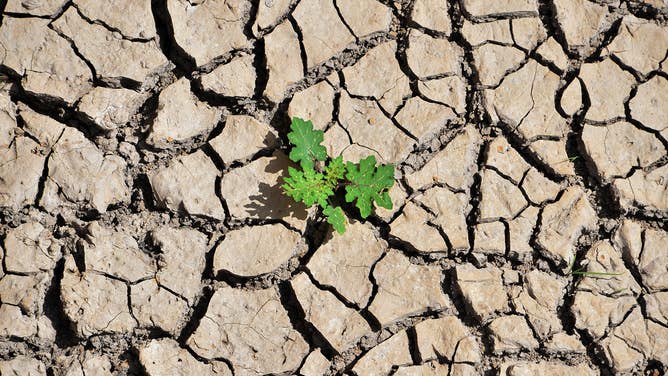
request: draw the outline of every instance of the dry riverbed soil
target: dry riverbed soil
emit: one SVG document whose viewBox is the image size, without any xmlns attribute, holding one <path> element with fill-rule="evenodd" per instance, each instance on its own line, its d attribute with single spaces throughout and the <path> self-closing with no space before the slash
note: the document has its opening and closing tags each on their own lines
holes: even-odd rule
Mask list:
<svg viewBox="0 0 668 376">
<path fill-rule="evenodd" d="M 0 8 L 0 373 L 4 375 L 498 375 L 663 375 L 668 368 L 668 3 L 664 0 L 113 0 L 8 0 Z M 354 162 L 368 155 L 397 166 L 392 210 L 379 208 L 365 221 L 353 205 L 344 205 L 349 221 L 345 235 L 333 233 L 318 211 L 296 204 L 279 189 L 289 162 L 288 127 L 293 116 L 309 119 L 322 131 L 328 153 Z"/>
</svg>

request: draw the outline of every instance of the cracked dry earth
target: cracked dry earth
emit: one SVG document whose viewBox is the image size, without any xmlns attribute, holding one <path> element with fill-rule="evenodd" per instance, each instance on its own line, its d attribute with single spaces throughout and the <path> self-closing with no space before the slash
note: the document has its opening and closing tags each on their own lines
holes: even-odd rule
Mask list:
<svg viewBox="0 0 668 376">
<path fill-rule="evenodd" d="M 0 259 L 0 374 L 5 375 L 506 375 L 662 375 L 668 365 L 668 29 L 666 0 L 402 0 L 115 0 L 11 0 L 5 2 L 0 29 L 1 84 L 0 97 Z M 333 234 L 320 215 L 283 197 L 279 185 L 288 165 L 286 132 L 292 115 L 312 120 L 323 131 L 329 152 L 353 161 L 370 154 L 397 167 L 393 210 L 379 209 L 365 222 L 351 205 L 345 208 L 351 220 L 344 235 Z M 570 273 L 574 269 L 614 274 L 588 275 Z"/>
</svg>

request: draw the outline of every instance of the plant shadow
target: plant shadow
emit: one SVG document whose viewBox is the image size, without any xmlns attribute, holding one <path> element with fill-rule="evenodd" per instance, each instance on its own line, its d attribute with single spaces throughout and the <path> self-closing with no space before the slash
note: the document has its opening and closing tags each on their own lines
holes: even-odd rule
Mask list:
<svg viewBox="0 0 668 376">
<path fill-rule="evenodd" d="M 288 172 L 288 167 L 297 167 L 282 153 L 278 152 L 272 155 L 269 162 L 265 167 L 263 171 L 267 176 L 271 176 L 271 179 L 260 180 L 257 187 L 246 187 L 253 192 L 249 197 L 250 203 L 244 205 L 245 211 L 252 217 L 262 219 L 273 219 L 278 220 L 283 219 L 287 220 L 291 218 L 299 220 L 305 220 L 308 214 L 306 206 L 300 202 L 296 202 L 290 197 L 285 194 L 281 186 Z M 237 189 L 244 189 L 244 187 L 240 187 Z"/>
</svg>

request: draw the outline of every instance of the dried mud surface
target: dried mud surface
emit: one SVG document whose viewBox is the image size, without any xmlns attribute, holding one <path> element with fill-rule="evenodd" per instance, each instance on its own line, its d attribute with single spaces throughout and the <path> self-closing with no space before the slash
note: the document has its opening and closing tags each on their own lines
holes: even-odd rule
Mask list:
<svg viewBox="0 0 668 376">
<path fill-rule="evenodd" d="M 0 375 L 607 375 L 663 375 L 668 368 L 668 38 L 668 3 L 661 0 L 399 0 L 118 0 L 8 0 L 0 8 Z M 323 131 L 328 152 L 353 161 L 370 154 L 397 167 L 392 210 L 379 209 L 364 221 L 353 206 L 343 205 L 350 221 L 345 235 L 333 234 L 319 213 L 291 202 L 278 188 L 287 168 L 289 118 L 295 116 L 310 119 Z"/>
</svg>

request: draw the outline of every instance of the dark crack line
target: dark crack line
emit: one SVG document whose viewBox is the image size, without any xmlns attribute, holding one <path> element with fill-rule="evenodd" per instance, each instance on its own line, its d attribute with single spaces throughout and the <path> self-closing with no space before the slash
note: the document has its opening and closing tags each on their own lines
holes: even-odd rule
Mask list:
<svg viewBox="0 0 668 376">
<path fill-rule="evenodd" d="M 306 315 L 301 305 L 298 300 L 295 292 L 289 282 L 283 282 L 278 287 L 281 304 L 287 312 L 291 323 L 293 327 L 311 347 L 311 349 L 320 348 L 321 352 L 326 358 L 331 359 L 335 357 L 338 353 L 320 331 L 312 324 L 306 320 Z"/>
<path fill-rule="evenodd" d="M 286 12 L 277 18 L 272 24 L 267 27 L 262 29 L 258 28 L 256 35 L 258 39 L 261 39 L 268 34 L 270 34 L 277 27 L 281 24 L 291 16 L 295 9 L 299 4 L 301 0 L 290 0 L 290 3 L 287 8 Z M 253 25 L 257 22 L 257 14 L 253 17 L 253 21 L 248 23 Z M 257 8 L 259 12 L 259 5 Z M 257 0 L 260 1 L 265 1 L 263 0 Z"/>
<path fill-rule="evenodd" d="M 342 22 L 350 34 L 355 38 L 355 42 L 358 43 L 359 41 L 359 37 L 354 31 L 345 18 L 342 13 L 339 6 L 338 7 L 338 2 L 337 0 L 333 0 L 333 5 L 341 22 Z"/>
<path fill-rule="evenodd" d="M 54 151 L 53 148 L 60 140 L 64 134 L 67 128 L 63 128 L 53 145 L 46 156 L 44 160 L 44 165 L 42 173 L 38 182 L 38 191 L 35 197 L 34 205 L 41 208 L 40 202 L 44 194 L 47 179 L 49 178 L 49 166 L 50 158 Z"/>
<path fill-rule="evenodd" d="M 168 9 L 167 0 L 151 0 L 151 8 L 154 19 L 156 30 L 159 40 L 159 45 L 164 55 L 176 66 L 180 74 L 189 74 L 195 70 L 196 66 L 195 59 L 186 53 L 184 49 L 178 45 L 174 36 L 174 29 L 170 14 Z"/>
<path fill-rule="evenodd" d="M 182 347 L 187 348 L 186 343 L 191 336 L 193 335 L 199 326 L 201 321 L 205 317 L 210 302 L 215 292 L 208 286 L 204 286 L 200 293 L 198 300 L 192 307 L 190 316 L 186 321 L 177 337 L 177 341 Z"/>
<path fill-rule="evenodd" d="M 143 43 L 151 42 L 155 39 L 152 38 L 135 38 L 127 36 L 119 29 L 114 27 L 99 19 L 92 19 L 85 15 L 76 3 L 72 3 L 72 7 L 77 11 L 78 16 L 86 22 L 91 25 L 97 25 L 101 26 L 107 30 L 112 33 L 118 33 L 124 41 L 125 40 L 132 42 Z"/>
<path fill-rule="evenodd" d="M 72 50 L 76 56 L 83 61 L 90 71 L 94 86 L 105 86 L 103 82 L 99 80 L 96 70 L 94 66 L 91 61 L 86 58 L 79 50 L 76 44 L 73 39 L 57 30 L 53 26 L 51 22 L 47 27 L 59 36 L 67 41 L 70 45 Z"/>
<path fill-rule="evenodd" d="M 304 37 L 303 32 L 296 19 L 291 15 L 287 18 L 290 23 L 294 32 L 296 33 L 298 40 L 300 48 L 300 53 L 302 64 L 302 71 L 303 76 L 306 76 L 308 71 L 308 62 L 306 49 L 304 43 Z"/>
<path fill-rule="evenodd" d="M 482 177 L 480 173 L 485 160 L 487 159 L 487 144 L 483 142 L 480 146 L 477 156 L 476 167 L 477 165 L 477 170 L 474 176 L 474 181 L 470 188 L 469 205 L 471 209 L 467 215 L 466 220 L 469 243 L 469 252 L 472 252 L 474 248 L 475 230 L 475 225 L 479 223 L 480 219 L 480 204 L 483 198 L 481 189 Z"/>
<path fill-rule="evenodd" d="M 594 50 L 589 56 L 584 59 L 584 62 L 587 63 L 594 62 L 600 59 L 605 49 L 613 40 L 618 34 L 620 28 L 622 24 L 623 19 L 624 18 L 620 17 L 613 21 L 608 29 L 598 34 L 602 36 L 598 46 L 595 46 Z"/>
<path fill-rule="evenodd" d="M 46 293 L 43 305 L 44 314 L 51 322 L 56 332 L 55 345 L 61 348 L 69 348 L 75 346 L 79 343 L 78 337 L 74 329 L 74 324 L 65 312 L 62 300 L 60 293 L 61 289 L 61 285 L 64 273 L 65 258 L 63 256 L 56 264 L 51 281 Z"/>
<path fill-rule="evenodd" d="M 263 94 L 266 90 L 269 79 L 269 71 L 266 60 L 266 48 L 265 39 L 263 38 L 256 42 L 254 52 L 253 66 L 254 66 L 256 73 L 256 77 L 254 94 L 254 98 L 261 99 Z"/>
</svg>

